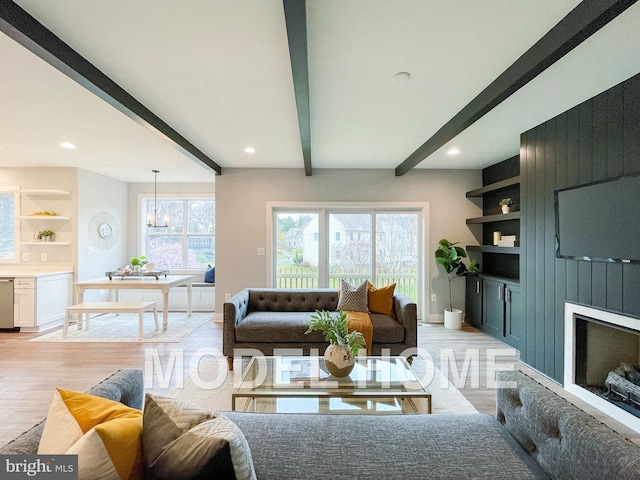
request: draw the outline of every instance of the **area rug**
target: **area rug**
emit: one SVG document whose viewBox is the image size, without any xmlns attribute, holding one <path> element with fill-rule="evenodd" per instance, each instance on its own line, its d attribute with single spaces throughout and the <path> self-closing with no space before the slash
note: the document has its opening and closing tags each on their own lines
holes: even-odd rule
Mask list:
<svg viewBox="0 0 640 480">
<path fill-rule="evenodd" d="M 156 332 L 152 313 L 144 313 L 144 335 L 143 340 L 139 341 L 139 323 L 138 314 L 123 314 L 117 315 L 109 314 L 92 317 L 89 329 L 77 330 L 75 323 L 69 326 L 67 338 L 62 340 L 62 329 L 28 340 L 32 342 L 131 342 L 154 343 L 178 343 L 208 321 L 212 321 L 212 313 L 193 313 L 191 317 L 187 316 L 186 312 L 169 312 L 167 331 L 162 332 L 162 313 L 158 312 L 158 320 L 161 328 Z"/>
<path fill-rule="evenodd" d="M 234 375 L 239 375 L 239 371 L 226 372 L 227 366 L 225 360 L 202 359 L 197 369 L 197 375 L 185 375 L 183 386 L 170 390 L 167 396 L 190 402 L 214 410 L 232 410 L 231 396 L 234 388 Z M 427 387 L 432 395 L 432 414 L 465 414 L 478 413 L 471 403 L 448 381 L 435 366 L 433 378 Z M 424 362 L 418 362 L 414 370 L 419 379 L 424 373 Z M 223 380 L 221 385 L 215 386 Z"/>
</svg>

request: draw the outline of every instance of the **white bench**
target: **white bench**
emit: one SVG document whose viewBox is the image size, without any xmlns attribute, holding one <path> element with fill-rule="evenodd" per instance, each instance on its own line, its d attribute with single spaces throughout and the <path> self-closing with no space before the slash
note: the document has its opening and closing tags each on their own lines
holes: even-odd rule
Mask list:
<svg viewBox="0 0 640 480">
<path fill-rule="evenodd" d="M 159 326 L 156 306 L 156 302 L 86 302 L 67 307 L 63 328 L 62 338 L 66 339 L 68 330 L 68 326 L 72 315 L 77 314 L 77 327 L 80 331 L 83 327 L 82 315 L 87 313 L 86 322 L 86 328 L 89 329 L 89 315 L 92 313 L 112 313 L 116 314 L 125 313 L 138 313 L 139 317 L 139 340 L 143 340 L 143 313 L 146 311 L 153 311 L 154 317 L 155 329 L 158 330 Z"/>
</svg>

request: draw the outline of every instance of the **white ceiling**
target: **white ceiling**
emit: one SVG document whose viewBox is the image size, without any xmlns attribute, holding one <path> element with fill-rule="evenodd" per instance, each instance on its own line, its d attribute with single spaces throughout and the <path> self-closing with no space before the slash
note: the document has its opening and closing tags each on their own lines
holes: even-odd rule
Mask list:
<svg viewBox="0 0 640 480">
<path fill-rule="evenodd" d="M 324 0 L 307 2 L 311 124 L 313 168 L 395 168 L 571 10 L 579 0 L 458 0 L 454 3 L 431 0 Z M 303 168 L 303 164 L 282 0 L 184 0 L 111 0 L 105 3 L 82 0 L 16 0 L 18 4 L 196 146 L 223 168 Z M 0 33 L 0 166 L 77 166 L 126 181 L 152 181 L 151 168 L 160 169 L 159 182 L 211 182 L 215 175 L 176 150 L 169 142 L 134 122 L 4 35 Z M 481 168 L 519 153 L 519 134 L 640 71 L 640 4 L 635 5 L 421 164 L 416 168 Z M 406 83 L 392 83 L 393 74 L 408 71 L 412 78 Z M 463 152 L 453 159 L 445 154 L 452 145 Z M 60 149 L 60 141 L 74 142 L 77 150 Z M 245 146 L 253 146 L 257 153 L 245 154 Z"/>
</svg>

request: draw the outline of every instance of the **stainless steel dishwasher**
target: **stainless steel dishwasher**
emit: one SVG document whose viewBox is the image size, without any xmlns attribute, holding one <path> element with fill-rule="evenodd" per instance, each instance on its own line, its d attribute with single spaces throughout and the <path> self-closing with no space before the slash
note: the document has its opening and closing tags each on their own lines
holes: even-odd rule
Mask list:
<svg viewBox="0 0 640 480">
<path fill-rule="evenodd" d="M 9 329 L 14 330 L 14 278 L 0 278 L 0 329 Z"/>
</svg>

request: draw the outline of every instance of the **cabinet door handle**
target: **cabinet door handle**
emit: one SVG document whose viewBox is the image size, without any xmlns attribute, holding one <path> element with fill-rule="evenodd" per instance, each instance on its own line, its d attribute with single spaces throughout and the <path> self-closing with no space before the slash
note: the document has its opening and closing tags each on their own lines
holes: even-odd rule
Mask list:
<svg viewBox="0 0 640 480">
<path fill-rule="evenodd" d="M 504 287 L 500 286 L 499 285 L 498 292 L 498 299 L 501 300 L 502 300 L 502 288 Z"/>
<path fill-rule="evenodd" d="M 480 283 L 478 279 L 476 282 L 476 293 L 479 294 L 480 294 Z"/>
<path fill-rule="evenodd" d="M 505 288 L 505 302 L 510 302 L 510 290 L 507 288 Z"/>
</svg>

